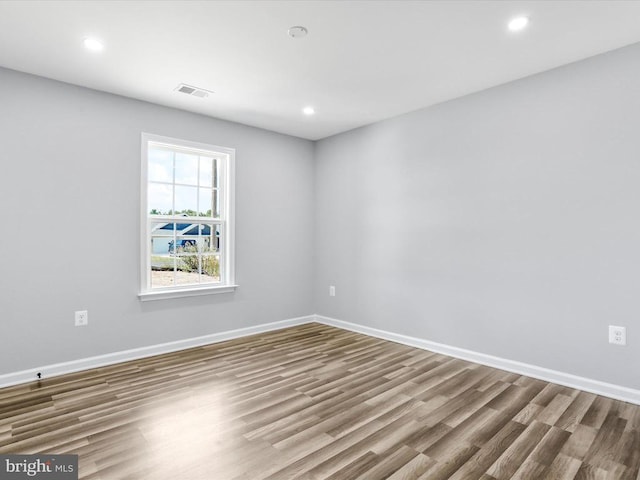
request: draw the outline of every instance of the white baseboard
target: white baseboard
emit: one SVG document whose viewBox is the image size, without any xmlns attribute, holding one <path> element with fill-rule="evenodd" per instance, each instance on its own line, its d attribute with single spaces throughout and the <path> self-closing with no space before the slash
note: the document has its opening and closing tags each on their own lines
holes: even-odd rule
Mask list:
<svg viewBox="0 0 640 480">
<path fill-rule="evenodd" d="M 43 379 L 61 375 L 114 364 L 172 352 L 266 332 L 314 322 L 316 316 L 306 316 L 223 332 L 192 338 L 117 352 L 60 363 L 33 368 L 26 370 L 0 375 L 0 388 L 37 380 L 37 372 L 41 373 Z"/>
<path fill-rule="evenodd" d="M 315 322 L 434 352 L 554 383 L 635 404 L 640 406 L 640 390 L 634 389 L 574 375 L 512 360 L 502 358 L 409 336 L 394 333 L 319 315 L 309 315 L 265 324 L 176 341 L 55 364 L 0 375 L 0 388 L 37 380 L 37 372 L 42 373 L 42 379 L 80 371 L 177 351 L 252 335 Z"/>
<path fill-rule="evenodd" d="M 320 323 L 418 348 L 427 350 L 476 363 L 527 376 L 623 401 L 640 405 L 640 390 L 634 389 L 574 375 L 512 360 L 502 358 L 409 336 L 394 333 L 319 315 L 315 315 L 315 320 Z"/>
</svg>

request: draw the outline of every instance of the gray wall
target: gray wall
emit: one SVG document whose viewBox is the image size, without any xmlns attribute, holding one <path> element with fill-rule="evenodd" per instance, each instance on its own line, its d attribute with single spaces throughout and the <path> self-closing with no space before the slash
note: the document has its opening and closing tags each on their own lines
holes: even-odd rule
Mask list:
<svg viewBox="0 0 640 480">
<path fill-rule="evenodd" d="M 313 242 L 313 142 L 307 141 L 6 70 L 0 68 L 0 197 L 3 215 L 0 239 L 0 374 L 80 358 L 240 328 L 310 314 L 312 302 Z M 237 282 L 241 285 L 236 293 L 141 303 L 137 298 L 139 273 L 139 232 L 140 132 L 151 133 L 236 148 L 237 176 Z M 88 308 L 90 324 L 85 328 L 74 328 L 73 311 Z"/>
<path fill-rule="evenodd" d="M 316 310 L 318 314 L 635 388 L 640 388 L 640 202 L 640 45 L 636 45 L 453 101 L 319 141 L 316 146 Z M 627 326 L 628 347 L 608 345 L 608 324 Z M 329 284 L 337 285 L 337 297 L 328 297 Z"/>
<path fill-rule="evenodd" d="M 636 45 L 542 74 L 314 143 L 261 130 L 0 69 L 0 198 L 4 215 L 0 238 L 2 265 L 0 280 L 0 373 L 251 326 L 314 313 L 640 389 L 639 315 L 640 267 L 640 46 Z M 237 279 L 241 286 L 234 294 L 141 303 L 138 299 L 140 131 L 237 148 Z M 606 343 L 608 324 L 628 326 L 628 347 L 615 347 Z M 73 310 L 89 309 L 90 325 L 84 329 L 73 327 Z M 328 297 L 329 284 L 337 285 L 337 297 Z"/>
</svg>

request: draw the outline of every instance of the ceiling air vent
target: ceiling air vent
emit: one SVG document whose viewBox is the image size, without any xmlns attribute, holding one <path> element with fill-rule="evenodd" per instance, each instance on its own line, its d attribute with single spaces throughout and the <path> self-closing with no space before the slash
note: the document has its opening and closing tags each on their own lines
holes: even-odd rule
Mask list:
<svg viewBox="0 0 640 480">
<path fill-rule="evenodd" d="M 214 92 L 203 89 L 196 87 L 184 84 L 179 84 L 175 90 L 179 92 L 184 93 L 188 95 L 200 98 L 205 98 L 214 93 Z"/>
</svg>

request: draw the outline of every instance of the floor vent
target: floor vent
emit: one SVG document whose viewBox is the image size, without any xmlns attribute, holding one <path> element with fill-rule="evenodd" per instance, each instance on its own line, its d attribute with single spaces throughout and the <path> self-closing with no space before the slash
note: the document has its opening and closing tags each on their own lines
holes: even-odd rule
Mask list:
<svg viewBox="0 0 640 480">
<path fill-rule="evenodd" d="M 184 84 L 179 84 L 175 90 L 179 92 L 184 93 L 188 95 L 200 98 L 205 98 L 214 93 L 214 92 L 203 89 L 196 87 Z"/>
</svg>

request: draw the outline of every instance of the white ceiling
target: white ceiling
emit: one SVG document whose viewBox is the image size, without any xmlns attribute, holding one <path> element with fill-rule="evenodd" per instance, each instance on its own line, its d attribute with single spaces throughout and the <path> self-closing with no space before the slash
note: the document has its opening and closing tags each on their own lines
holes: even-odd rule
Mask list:
<svg viewBox="0 0 640 480">
<path fill-rule="evenodd" d="M 5 1 L 0 1 L 0 65 L 54 79 L 310 139 L 318 139 L 399 114 L 438 103 L 640 41 L 640 1 L 489 1 L 467 0 L 423 1 Z M 173 91 L 182 82 L 215 91 L 208 99 L 195 98 Z M 531 17 L 530 27 L 517 35 L 506 30 L 507 21 L 520 13 Z M 86 36 L 97 36 L 106 44 L 103 53 L 91 53 L 82 47 Z M 301 24 L 310 30 L 307 38 L 290 39 L 287 28 Z M 313 104 L 318 114 L 305 118 L 300 109 Z"/>
</svg>

